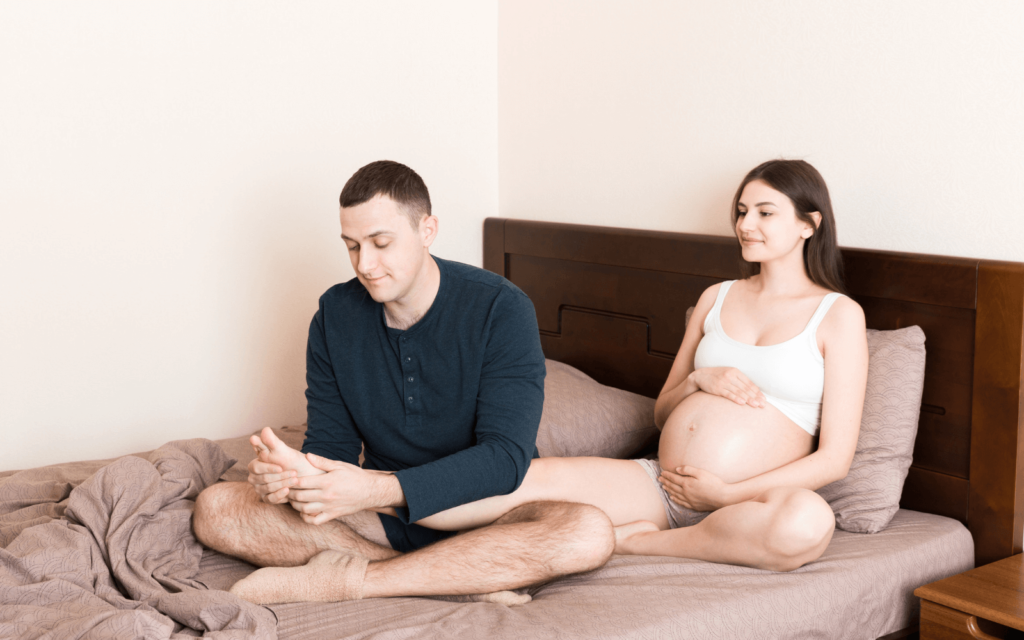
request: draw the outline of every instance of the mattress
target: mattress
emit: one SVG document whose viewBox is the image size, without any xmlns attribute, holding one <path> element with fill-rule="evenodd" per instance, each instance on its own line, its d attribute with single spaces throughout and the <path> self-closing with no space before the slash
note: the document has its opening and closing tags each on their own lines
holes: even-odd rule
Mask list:
<svg viewBox="0 0 1024 640">
<path fill-rule="evenodd" d="M 856 534 L 838 531 L 821 559 L 791 573 L 778 573 L 685 559 L 638 556 L 615 556 L 602 569 L 557 580 L 531 589 L 532 603 L 512 608 L 488 603 L 456 603 L 430 598 L 391 598 L 327 604 L 302 603 L 267 607 L 277 619 L 276 634 L 281 639 L 390 638 L 875 638 L 911 625 L 918 617 L 919 603 L 912 593 L 917 586 L 973 568 L 973 543 L 967 528 L 953 519 L 900 509 L 887 529 L 877 534 Z M 37 505 L 0 503 L 0 546 L 6 547 L 33 524 L 62 518 L 67 494 L 110 461 L 98 461 L 52 466 L 20 474 L 0 473 L 0 494 L 14 496 L 17 482 L 32 483 L 32 491 L 44 497 Z M 193 575 L 181 577 L 186 582 L 220 592 L 255 569 L 248 563 L 205 549 Z M 222 450 L 239 461 L 220 477 L 224 480 L 243 480 L 251 453 L 245 437 L 217 442 Z M 281 429 L 278 434 L 295 447 L 301 442 L 302 429 Z"/>
<path fill-rule="evenodd" d="M 269 606 L 278 618 L 278 634 L 282 640 L 312 640 L 316 638 L 649 638 L 875 638 L 909 626 L 918 620 L 920 602 L 912 593 L 915 587 L 974 568 L 974 545 L 969 532 L 960 522 L 945 517 L 901 509 L 886 529 L 876 534 L 856 534 L 838 530 L 821 559 L 791 573 L 778 573 L 684 559 L 638 556 L 616 556 L 600 570 L 566 578 L 529 590 L 535 600 L 524 606 L 509 608 L 486 603 L 453 603 L 424 598 L 395 598 L 333 604 L 298 604 Z M 199 578 L 213 588 L 226 588 L 252 571 L 252 566 L 209 550 L 204 553 Z M 252 457 L 243 438 L 221 442 L 229 454 L 246 462 Z M 292 446 L 301 446 L 301 430 L 293 429 L 281 433 Z M 240 461 L 224 478 L 243 480 L 246 474 Z"/>
<path fill-rule="evenodd" d="M 856 534 L 838 531 L 821 559 L 791 573 L 777 573 L 685 559 L 616 555 L 603 569 L 561 579 L 530 590 L 533 602 L 513 608 L 484 603 L 452 603 L 425 598 L 394 598 L 332 604 L 294 604 L 269 606 L 278 618 L 278 635 L 283 640 L 343 638 L 653 638 L 858 638 L 873 639 L 911 625 L 918 618 L 919 600 L 911 594 L 917 586 L 973 568 L 973 543 L 966 529 L 957 520 L 901 509 L 887 529 L 877 534 Z M 207 550 L 197 580 L 223 590 L 253 570 L 252 566 Z"/>
</svg>

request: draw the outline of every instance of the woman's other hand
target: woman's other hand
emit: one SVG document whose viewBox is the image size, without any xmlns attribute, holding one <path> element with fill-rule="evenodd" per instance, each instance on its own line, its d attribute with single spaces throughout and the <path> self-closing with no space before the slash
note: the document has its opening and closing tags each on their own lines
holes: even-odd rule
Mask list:
<svg viewBox="0 0 1024 640">
<path fill-rule="evenodd" d="M 659 478 L 661 485 L 669 494 L 670 499 L 677 504 L 695 511 L 713 511 L 733 503 L 729 497 L 729 489 L 730 485 L 711 472 L 691 466 L 683 466 L 677 468 L 675 472 L 663 470 Z"/>
<path fill-rule="evenodd" d="M 691 378 L 700 390 L 729 399 L 738 404 L 759 408 L 766 407 L 766 400 L 764 395 L 758 387 L 738 369 L 731 367 L 710 367 L 697 369 L 690 374 Z"/>
</svg>

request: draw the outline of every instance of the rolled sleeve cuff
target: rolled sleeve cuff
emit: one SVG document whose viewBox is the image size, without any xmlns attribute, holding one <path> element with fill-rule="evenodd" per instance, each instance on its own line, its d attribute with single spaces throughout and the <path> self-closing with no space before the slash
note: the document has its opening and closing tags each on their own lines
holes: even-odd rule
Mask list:
<svg viewBox="0 0 1024 640">
<path fill-rule="evenodd" d="M 445 502 L 442 498 L 448 492 L 438 481 L 437 475 L 418 466 L 394 473 L 401 485 L 406 502 L 407 507 L 395 507 L 396 515 L 404 524 L 413 523 L 449 507 L 441 506 Z"/>
</svg>

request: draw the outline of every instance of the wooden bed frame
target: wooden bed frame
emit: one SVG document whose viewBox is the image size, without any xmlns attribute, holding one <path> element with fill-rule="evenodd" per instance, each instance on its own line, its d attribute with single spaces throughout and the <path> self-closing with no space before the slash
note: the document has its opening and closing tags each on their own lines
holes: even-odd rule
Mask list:
<svg viewBox="0 0 1024 640">
<path fill-rule="evenodd" d="M 1022 381 L 1024 342 L 1024 264 L 871 250 L 843 249 L 847 286 L 852 297 L 864 307 L 869 328 L 888 329 L 919 325 L 927 336 L 926 382 L 913 462 L 901 497 L 901 507 L 955 518 L 966 525 L 974 538 L 976 566 L 1021 553 L 1024 530 L 1024 399 Z M 684 332 L 683 316 L 705 288 L 722 280 L 740 278 L 738 249 L 735 238 L 493 218 L 484 224 L 484 267 L 511 280 L 531 297 L 536 309 L 545 356 L 577 367 L 600 382 L 656 398 Z"/>
</svg>

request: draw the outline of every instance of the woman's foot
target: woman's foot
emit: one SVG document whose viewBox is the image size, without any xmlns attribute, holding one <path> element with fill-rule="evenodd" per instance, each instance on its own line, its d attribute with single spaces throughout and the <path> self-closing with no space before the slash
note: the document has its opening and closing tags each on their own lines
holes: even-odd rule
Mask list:
<svg viewBox="0 0 1024 640">
<path fill-rule="evenodd" d="M 318 469 L 311 464 L 304 454 L 290 447 L 278 438 L 271 428 L 265 427 L 259 436 L 254 435 L 250 437 L 250 442 L 257 453 L 258 458 L 263 462 L 278 465 L 285 471 L 293 470 L 297 472 L 297 477 L 323 474 L 325 471 Z"/>
<path fill-rule="evenodd" d="M 618 526 L 614 528 L 615 540 L 615 548 L 614 553 L 625 555 L 637 555 L 634 549 L 636 541 L 648 534 L 660 531 L 660 529 L 655 523 L 647 521 L 637 521 L 627 524 Z"/>
</svg>

